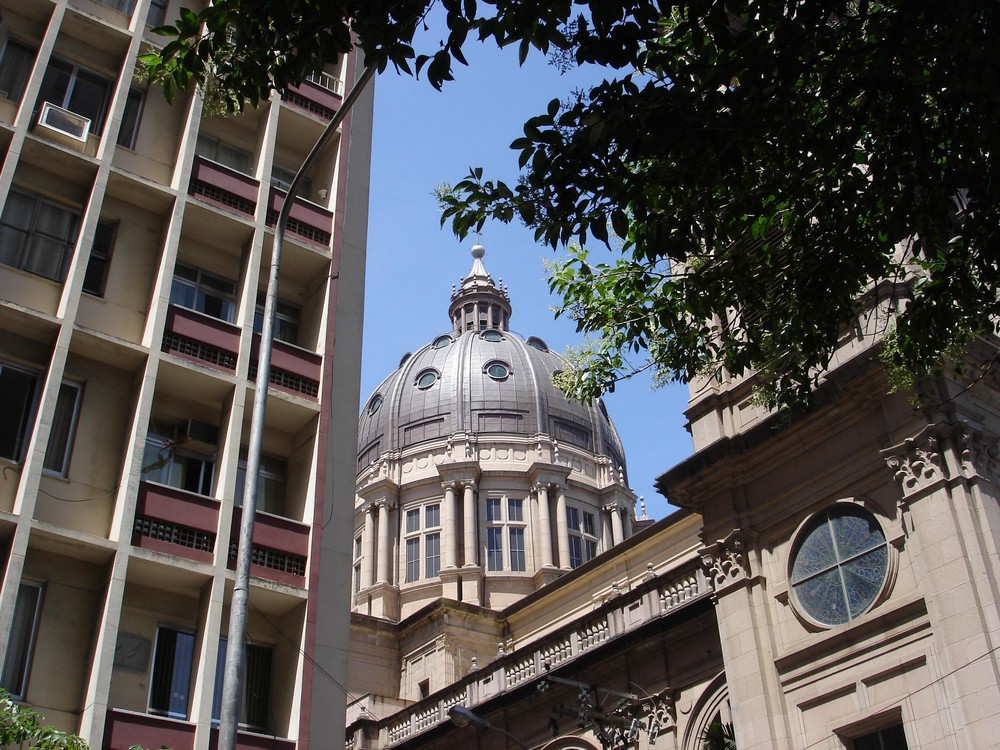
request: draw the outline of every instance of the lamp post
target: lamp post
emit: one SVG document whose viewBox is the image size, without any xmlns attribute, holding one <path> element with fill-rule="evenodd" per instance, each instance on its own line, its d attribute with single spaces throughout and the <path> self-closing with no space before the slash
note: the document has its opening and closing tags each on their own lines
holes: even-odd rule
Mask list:
<svg viewBox="0 0 1000 750">
<path fill-rule="evenodd" d="M 460 705 L 454 705 L 449 709 L 448 714 L 451 721 L 458 727 L 464 727 L 473 725 L 481 729 L 496 731 L 504 735 L 523 750 L 529 750 L 528 746 L 511 734 L 503 729 L 494 725 L 464 706 Z"/>
</svg>

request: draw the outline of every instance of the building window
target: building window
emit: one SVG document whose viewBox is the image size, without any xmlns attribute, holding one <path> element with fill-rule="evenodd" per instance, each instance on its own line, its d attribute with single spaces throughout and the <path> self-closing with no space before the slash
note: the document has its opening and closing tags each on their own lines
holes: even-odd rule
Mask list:
<svg viewBox="0 0 1000 750">
<path fill-rule="evenodd" d="M 415 383 L 418 388 L 422 390 L 427 389 L 434 385 L 437 381 L 439 376 L 437 372 L 433 370 L 427 370 L 420 373 L 417 377 Z"/>
<path fill-rule="evenodd" d="M 185 720 L 188 714 L 188 706 L 191 683 L 195 637 L 192 633 L 162 626 L 157 629 L 156 642 L 150 684 L 149 712 Z"/>
<path fill-rule="evenodd" d="M 482 339 L 489 342 L 498 342 L 502 341 L 504 337 L 499 331 L 494 329 L 484 331 L 481 335 Z"/>
<path fill-rule="evenodd" d="M 371 399 L 368 405 L 367 410 L 367 415 L 372 416 L 377 412 L 381 406 L 383 402 L 383 398 L 381 394 L 375 394 Z"/>
<path fill-rule="evenodd" d="M 117 139 L 117 145 L 130 149 L 134 149 L 143 108 L 144 100 L 144 95 L 142 91 L 130 88 L 127 98 Z"/>
<path fill-rule="evenodd" d="M 361 588 L 361 565 L 363 545 L 362 544 L 362 536 L 359 535 L 354 538 L 353 553 L 353 589 L 355 593 L 359 592 Z"/>
<path fill-rule="evenodd" d="M 108 222 L 98 222 L 83 284 L 83 291 L 95 296 L 103 297 L 115 234 L 115 225 Z"/>
<path fill-rule="evenodd" d="M 0 363 L 0 457 L 16 462 L 22 460 L 33 420 L 37 377 L 33 374 Z"/>
<path fill-rule="evenodd" d="M 567 525 L 569 536 L 569 563 L 571 568 L 575 568 L 592 559 L 597 555 L 596 523 L 594 514 L 571 506 L 567 506 Z"/>
<path fill-rule="evenodd" d="M 43 464 L 44 469 L 63 476 L 67 476 L 75 430 L 78 419 L 82 387 L 78 384 L 64 381 L 60 386 Z"/>
<path fill-rule="evenodd" d="M 902 723 L 889 727 L 871 732 L 851 740 L 851 746 L 853 750 L 908 750 L 904 729 Z"/>
<path fill-rule="evenodd" d="M 268 727 L 268 708 L 270 696 L 273 648 L 266 646 L 248 643 L 245 647 L 245 667 L 239 723 L 243 726 L 254 729 L 263 729 Z M 223 684 L 228 644 L 228 638 L 220 638 L 217 660 L 213 703 L 212 719 L 215 724 L 220 721 Z"/>
<path fill-rule="evenodd" d="M 236 305 L 235 298 L 235 282 L 212 275 L 200 269 L 177 263 L 172 284 L 170 298 L 171 303 L 203 313 L 229 323 L 234 322 Z"/>
<path fill-rule="evenodd" d="M 19 103 L 22 97 L 35 60 L 36 49 L 13 39 L 8 39 L 0 61 L 0 97 Z"/>
<path fill-rule="evenodd" d="M 278 300 L 275 312 L 274 339 L 294 345 L 298 345 L 300 310 L 298 306 Z M 263 328 L 264 310 L 264 295 L 259 293 L 255 309 L 254 326 L 254 332 L 260 334 Z"/>
<path fill-rule="evenodd" d="M 197 139 L 195 153 L 203 157 L 239 172 L 249 175 L 252 170 L 252 156 L 250 152 L 223 141 L 213 136 L 199 132 Z"/>
<path fill-rule="evenodd" d="M 452 338 L 447 335 L 441 335 L 434 340 L 432 344 L 432 348 L 436 349 L 440 349 L 445 347 L 452 343 Z"/>
<path fill-rule="evenodd" d="M 0 219 L 0 263 L 63 283 L 77 237 L 79 216 L 69 209 L 36 196 L 11 189 Z"/>
<path fill-rule="evenodd" d="M 258 473 L 257 488 L 257 510 L 277 515 L 285 516 L 286 511 L 286 487 L 287 463 L 284 459 L 268 456 L 261 456 Z M 236 506 L 242 507 L 246 480 L 246 457 L 241 457 L 238 463 L 234 502 Z"/>
<path fill-rule="evenodd" d="M 188 442 L 179 429 L 166 434 L 158 434 L 151 431 L 147 436 L 142 467 L 142 479 L 159 483 L 205 496 L 211 496 L 214 473 L 214 454 L 199 453 L 193 449 L 181 446 Z"/>
<path fill-rule="evenodd" d="M 406 570 L 405 581 L 409 583 L 419 579 L 420 554 L 419 548 L 420 544 L 419 537 L 406 539 Z"/>
<path fill-rule="evenodd" d="M 432 578 L 438 576 L 440 569 L 440 504 L 436 503 L 407 510 L 405 516 L 405 582 L 414 582 L 420 578 L 421 560 L 423 560 L 424 578 Z M 421 559 L 421 546 L 423 550 L 423 556 Z"/>
<path fill-rule="evenodd" d="M 145 23 L 150 26 L 154 27 L 162 26 L 165 22 L 168 0 L 151 0 Z"/>
<path fill-rule="evenodd" d="M 4 662 L 0 687 L 8 692 L 13 699 L 21 700 L 25 699 L 32 657 L 36 639 L 42 599 L 42 586 L 32 583 L 21 583 L 18 590 L 6 655 Z"/>
<path fill-rule="evenodd" d="M 486 499 L 487 545 L 487 569 L 493 571 L 504 571 L 504 539 L 507 539 L 509 570 L 519 572 L 526 570 L 524 542 L 525 528 L 523 506 L 523 499 L 503 497 Z"/>
<path fill-rule="evenodd" d="M 38 378 L 36 374 L 0 363 L 0 457 L 19 463 L 24 456 L 37 405 L 38 391 Z M 43 463 L 44 469 L 64 475 L 68 469 L 72 443 L 78 417 L 81 385 L 70 382 L 63 382 L 58 393 L 53 421 Z"/>
<path fill-rule="evenodd" d="M 70 62 L 54 58 L 50 62 L 43 79 L 38 100 L 40 108 L 42 102 L 48 102 L 90 120 L 90 132 L 97 136 L 101 134 L 107 112 L 107 105 L 111 89 L 111 82 L 108 78 L 84 69 Z"/>
<path fill-rule="evenodd" d="M 487 375 L 492 379 L 496 381 L 504 381 L 510 376 L 511 372 L 509 368 L 505 363 L 495 361 L 486 365 L 484 369 Z"/>
<path fill-rule="evenodd" d="M 289 190 L 296 174 L 296 170 L 288 169 L 273 163 L 271 175 L 270 184 L 274 187 L 287 193 Z M 297 197 L 304 197 L 312 195 L 312 183 L 310 178 L 304 177 L 297 192 Z"/>
<path fill-rule="evenodd" d="M 797 603 L 809 618 L 822 625 L 833 626 L 847 623 L 863 614 L 873 605 L 883 588 L 888 574 L 889 555 L 884 532 L 874 516 L 862 508 L 853 505 L 839 504 L 817 515 L 805 528 L 795 549 L 792 560 L 790 582 Z"/>
</svg>

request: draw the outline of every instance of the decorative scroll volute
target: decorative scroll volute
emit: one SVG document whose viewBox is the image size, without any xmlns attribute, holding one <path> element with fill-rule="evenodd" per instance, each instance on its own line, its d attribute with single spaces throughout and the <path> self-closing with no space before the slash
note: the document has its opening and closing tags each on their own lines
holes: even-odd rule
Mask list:
<svg viewBox="0 0 1000 750">
<path fill-rule="evenodd" d="M 699 550 L 703 567 L 707 576 L 716 592 L 729 585 L 749 578 L 749 562 L 741 529 L 735 529 L 727 536 Z"/>
</svg>

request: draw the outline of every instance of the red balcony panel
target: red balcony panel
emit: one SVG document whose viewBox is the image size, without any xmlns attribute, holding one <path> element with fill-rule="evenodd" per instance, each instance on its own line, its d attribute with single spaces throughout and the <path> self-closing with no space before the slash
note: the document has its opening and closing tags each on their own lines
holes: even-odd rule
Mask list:
<svg viewBox="0 0 1000 750">
<path fill-rule="evenodd" d="M 316 353 L 275 339 L 272 346 L 271 368 L 292 377 L 318 385 L 321 377 L 322 367 L 322 356 Z M 259 334 L 255 334 L 253 339 L 251 355 L 254 361 L 258 361 L 261 338 Z M 283 382 L 275 377 L 272 371 L 272 385 L 281 387 Z M 285 390 L 289 390 L 302 395 L 303 391 L 286 387 Z"/>
<path fill-rule="evenodd" d="M 296 744 L 294 740 L 279 738 L 267 735 L 244 732 L 237 732 L 236 750 L 295 750 Z M 218 750 L 218 728 L 213 726 L 211 730 L 209 741 L 209 750 Z"/>
<path fill-rule="evenodd" d="M 287 231 L 314 244 L 325 247 L 329 244 L 333 229 L 333 213 L 311 202 L 296 198 L 289 213 Z M 268 225 L 273 226 L 277 221 L 277 216 L 286 199 L 286 192 L 272 187 L 269 194 L 267 221 Z"/>
<path fill-rule="evenodd" d="M 133 545 L 201 562 L 212 563 L 215 540 L 218 524 L 219 502 L 213 499 L 168 486 L 150 482 L 141 482 L 136 512 L 136 523 L 133 533 Z"/>
<path fill-rule="evenodd" d="M 250 176 L 200 156 L 195 156 L 189 190 L 192 195 L 196 195 L 208 202 L 228 209 L 232 209 L 244 214 L 253 215 L 257 203 L 259 183 Z"/>
<path fill-rule="evenodd" d="M 174 750 L 194 750 L 195 725 L 185 721 L 110 708 L 107 715 L 103 745 L 104 750 L 127 750 L 135 744 L 146 748 L 168 747 Z"/>
<path fill-rule="evenodd" d="M 237 327 L 219 319 L 182 307 L 171 305 L 168 309 L 163 349 L 177 356 L 226 371 L 233 371 L 239 348 L 240 331 Z"/>
<path fill-rule="evenodd" d="M 270 564 L 251 562 L 251 574 L 302 588 L 305 583 L 304 571 L 309 549 L 309 526 L 280 516 L 258 512 L 255 520 L 253 542 L 255 550 L 255 559 L 267 560 Z M 237 507 L 234 511 L 232 523 L 230 569 L 235 568 L 235 546 L 239 539 L 243 508 Z"/>
<path fill-rule="evenodd" d="M 342 100 L 340 96 L 332 91 L 305 79 L 299 84 L 289 86 L 288 91 L 284 98 L 288 102 L 298 107 L 328 120 L 332 119 L 341 106 Z"/>
</svg>

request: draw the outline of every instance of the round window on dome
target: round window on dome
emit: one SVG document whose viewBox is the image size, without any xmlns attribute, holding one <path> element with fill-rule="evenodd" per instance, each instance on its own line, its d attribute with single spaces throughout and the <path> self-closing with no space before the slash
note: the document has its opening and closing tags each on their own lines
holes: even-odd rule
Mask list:
<svg viewBox="0 0 1000 750">
<path fill-rule="evenodd" d="M 453 339 L 448 335 L 441 335 L 434 340 L 432 344 L 432 349 L 439 349 L 443 348 L 447 346 L 451 343 Z"/>
<path fill-rule="evenodd" d="M 545 342 L 541 339 L 534 336 L 532 336 L 527 339 L 527 344 L 532 347 L 541 351 L 548 351 L 548 348 Z"/>
<path fill-rule="evenodd" d="M 416 379 L 415 384 L 418 388 L 423 389 L 429 388 L 435 384 L 439 377 L 438 373 L 433 370 L 425 370 L 418 375 Z"/>
<path fill-rule="evenodd" d="M 506 364 L 499 362 L 491 362 L 484 368 L 487 375 L 491 378 L 497 381 L 501 381 L 505 380 L 510 376 L 511 372 L 509 368 Z"/>
<path fill-rule="evenodd" d="M 502 341 L 504 337 L 498 330 L 494 329 L 490 329 L 483 332 L 480 336 L 485 340 L 491 342 L 498 342 Z"/>
<path fill-rule="evenodd" d="M 368 415 L 371 416 L 375 414 L 379 409 L 383 402 L 383 398 L 381 394 L 375 394 L 370 401 L 367 410 Z"/>
<path fill-rule="evenodd" d="M 859 617 L 872 607 L 883 590 L 889 571 L 889 550 L 883 530 L 875 517 L 864 509 L 853 505 L 839 504 L 819 514 L 804 528 L 795 547 L 790 574 L 790 582 L 796 604 L 809 618 L 820 625 L 831 627 L 847 623 Z"/>
</svg>

